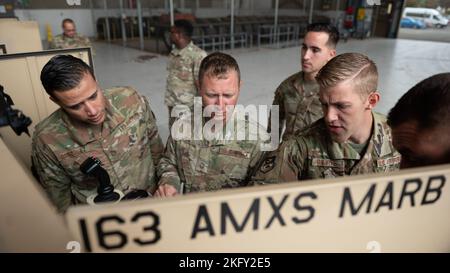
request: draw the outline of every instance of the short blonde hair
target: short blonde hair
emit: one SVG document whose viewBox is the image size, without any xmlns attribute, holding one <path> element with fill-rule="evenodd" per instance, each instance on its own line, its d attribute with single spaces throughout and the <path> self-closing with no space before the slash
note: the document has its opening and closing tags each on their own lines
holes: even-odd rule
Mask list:
<svg viewBox="0 0 450 273">
<path fill-rule="evenodd" d="M 337 56 L 330 60 L 317 74 L 316 79 L 321 88 L 333 87 L 342 82 L 348 80 L 352 80 L 356 88 L 355 89 L 364 97 L 377 90 L 378 76 L 377 68 L 375 63 L 365 55 L 357 53 L 345 53 Z"/>
</svg>

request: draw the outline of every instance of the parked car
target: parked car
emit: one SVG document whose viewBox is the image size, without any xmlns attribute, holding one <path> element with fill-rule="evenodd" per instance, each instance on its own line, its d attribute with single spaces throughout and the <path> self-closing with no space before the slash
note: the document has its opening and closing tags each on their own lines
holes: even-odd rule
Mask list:
<svg viewBox="0 0 450 273">
<path fill-rule="evenodd" d="M 423 20 L 428 27 L 433 27 L 442 28 L 447 26 L 449 21 L 448 19 L 441 15 L 441 14 L 438 10 L 434 9 L 426 8 L 406 7 L 403 12 L 403 17 L 407 17 L 412 18 L 418 20 Z"/>
<path fill-rule="evenodd" d="M 427 27 L 424 21 L 415 19 L 409 17 L 405 17 L 401 19 L 400 26 L 402 28 L 411 28 L 420 29 L 424 29 Z"/>
</svg>

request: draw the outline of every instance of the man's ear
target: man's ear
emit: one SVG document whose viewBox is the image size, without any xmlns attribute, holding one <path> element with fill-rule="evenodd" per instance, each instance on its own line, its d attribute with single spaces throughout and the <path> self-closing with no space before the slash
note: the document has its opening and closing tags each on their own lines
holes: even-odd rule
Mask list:
<svg viewBox="0 0 450 273">
<path fill-rule="evenodd" d="M 369 95 L 367 99 L 368 105 L 368 107 L 371 111 L 376 106 L 380 99 L 380 93 L 376 91 L 369 94 Z"/>
<path fill-rule="evenodd" d="M 336 56 L 336 49 L 332 49 L 331 51 L 330 49 L 330 60 Z"/>
</svg>

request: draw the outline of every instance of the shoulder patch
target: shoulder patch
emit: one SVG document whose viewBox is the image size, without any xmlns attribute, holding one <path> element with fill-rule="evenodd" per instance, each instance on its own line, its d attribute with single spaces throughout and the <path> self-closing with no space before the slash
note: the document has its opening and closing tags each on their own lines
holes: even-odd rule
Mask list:
<svg viewBox="0 0 450 273">
<path fill-rule="evenodd" d="M 272 170 L 275 166 L 275 162 L 276 156 L 272 156 L 267 158 L 266 158 L 260 168 L 260 171 L 265 174 Z"/>
</svg>

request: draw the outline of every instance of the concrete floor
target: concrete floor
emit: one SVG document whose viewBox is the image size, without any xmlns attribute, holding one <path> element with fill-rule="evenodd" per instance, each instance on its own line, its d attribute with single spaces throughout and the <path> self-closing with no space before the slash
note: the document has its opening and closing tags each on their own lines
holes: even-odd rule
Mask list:
<svg viewBox="0 0 450 273">
<path fill-rule="evenodd" d="M 420 41 L 397 39 L 375 39 L 353 40 L 338 45 L 338 53 L 351 52 L 359 52 L 367 55 L 376 62 L 380 73 L 379 87 L 382 97 L 376 111 L 386 114 L 399 98 L 404 93 L 418 82 L 434 74 L 445 72 L 450 72 L 450 43 Z M 95 72 L 100 83 L 103 88 L 120 85 L 133 87 L 148 97 L 152 109 L 156 116 L 159 130 L 164 142 L 168 135 L 168 115 L 164 100 L 165 85 L 167 73 L 166 69 L 167 57 L 124 47 L 105 43 L 95 43 L 96 55 L 94 59 Z M 226 52 L 233 55 L 237 60 L 241 69 L 243 84 L 239 101 L 240 104 L 270 105 L 273 99 L 274 92 L 279 83 L 288 76 L 298 71 L 300 66 L 299 46 L 281 49 L 256 48 L 248 49 L 239 49 Z M 155 58 L 144 58 L 150 55 L 155 55 Z"/>
<path fill-rule="evenodd" d="M 441 29 L 435 28 L 418 29 L 406 28 L 400 28 L 399 30 L 398 37 L 402 39 L 424 40 L 429 41 L 434 41 L 445 42 L 450 43 L 450 26 Z"/>
</svg>

